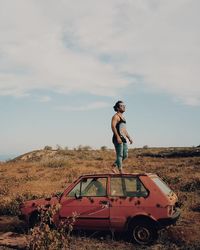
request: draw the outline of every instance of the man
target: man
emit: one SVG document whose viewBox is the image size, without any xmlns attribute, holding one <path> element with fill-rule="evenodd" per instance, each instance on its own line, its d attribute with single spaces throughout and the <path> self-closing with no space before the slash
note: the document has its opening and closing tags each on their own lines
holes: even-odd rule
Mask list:
<svg viewBox="0 0 200 250">
<path fill-rule="evenodd" d="M 128 157 L 128 153 L 127 138 L 129 141 L 131 145 L 133 142 L 126 129 L 126 121 L 124 117 L 123 118 L 123 114 L 125 111 L 125 103 L 124 105 L 123 101 L 118 101 L 113 108 L 116 112 L 116 114 L 112 117 L 111 126 L 113 132 L 113 136 L 112 140 L 115 147 L 116 155 L 116 160 L 112 166 L 112 172 L 117 173 L 116 168 L 118 168 L 119 172 L 122 173 L 122 161 L 126 158 Z"/>
</svg>

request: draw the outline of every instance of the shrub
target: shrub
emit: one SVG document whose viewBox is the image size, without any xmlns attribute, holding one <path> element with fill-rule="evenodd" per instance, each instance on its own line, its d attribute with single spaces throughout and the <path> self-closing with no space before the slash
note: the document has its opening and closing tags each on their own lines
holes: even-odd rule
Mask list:
<svg viewBox="0 0 200 250">
<path fill-rule="evenodd" d="M 59 157 L 56 157 L 52 159 L 44 158 L 46 159 L 41 160 L 40 165 L 40 166 L 52 168 L 56 168 L 69 167 L 70 165 L 69 161 L 67 161 L 65 157 L 57 156 Z"/>
<path fill-rule="evenodd" d="M 82 151 L 88 151 L 93 149 L 91 147 L 87 145 L 85 146 L 79 145 L 77 149 L 77 150 Z"/>
<path fill-rule="evenodd" d="M 106 151 L 107 149 L 107 147 L 106 146 L 102 146 L 101 149 L 102 151 Z"/>
<path fill-rule="evenodd" d="M 39 198 L 43 197 L 41 196 L 37 196 L 30 193 L 25 193 L 21 195 L 17 195 L 17 196 L 12 198 L 10 201 L 6 200 L 0 204 L 0 214 L 3 215 L 14 215 L 16 216 L 20 214 L 20 212 L 19 205 L 24 201 Z"/>
<path fill-rule="evenodd" d="M 61 150 L 63 150 L 62 146 L 61 146 L 57 144 L 56 147 L 58 151 Z"/>
<path fill-rule="evenodd" d="M 32 229 L 30 233 L 30 240 L 29 247 L 30 249 L 39 250 L 43 250 L 50 249 L 54 250 L 61 249 L 70 249 L 71 237 L 71 233 L 73 230 L 73 226 L 76 220 L 77 214 L 72 214 L 72 218 L 67 218 L 66 221 L 61 222 L 58 228 L 53 227 L 53 221 L 52 219 L 56 214 L 59 209 L 59 205 L 60 204 L 49 207 L 48 209 L 44 209 L 44 207 L 39 207 L 38 210 L 40 213 L 40 220 L 39 224 Z"/>
<path fill-rule="evenodd" d="M 198 204 L 194 204 L 193 206 L 190 206 L 190 209 L 195 212 L 200 212 L 200 203 L 196 203 Z"/>
<path fill-rule="evenodd" d="M 44 147 L 44 150 L 52 150 L 52 147 L 47 145 Z"/>
<path fill-rule="evenodd" d="M 195 179 L 191 182 L 189 182 L 185 184 L 185 185 L 180 188 L 181 191 L 186 192 L 193 192 L 197 190 L 200 190 L 200 179 Z"/>
</svg>

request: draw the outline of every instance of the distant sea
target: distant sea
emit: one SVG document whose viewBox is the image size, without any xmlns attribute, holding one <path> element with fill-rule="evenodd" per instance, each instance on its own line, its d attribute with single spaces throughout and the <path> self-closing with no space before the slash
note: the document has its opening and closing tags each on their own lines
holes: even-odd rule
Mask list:
<svg viewBox="0 0 200 250">
<path fill-rule="evenodd" d="M 15 154 L 4 154 L 6 155 L 2 154 L 2 156 L 0 153 L 0 161 L 5 161 L 10 160 L 16 157 L 18 156 Z"/>
</svg>

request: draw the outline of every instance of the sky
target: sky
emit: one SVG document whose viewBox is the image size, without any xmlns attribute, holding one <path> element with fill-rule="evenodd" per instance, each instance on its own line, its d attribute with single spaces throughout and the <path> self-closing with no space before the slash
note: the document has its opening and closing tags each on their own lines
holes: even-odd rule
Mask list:
<svg viewBox="0 0 200 250">
<path fill-rule="evenodd" d="M 111 118 L 114 114 L 113 107 L 116 101 L 123 100 L 126 105 L 127 130 L 134 140 L 132 148 L 145 146 L 154 147 L 195 146 L 200 144 L 200 40 L 200 18 L 199 14 L 200 4 L 199 0 L 91 0 L 0 0 L 0 151 L 0 155 L 17 155 L 37 149 L 41 149 L 48 145 L 54 148 L 58 146 L 73 148 L 83 144 L 96 148 L 103 146 L 113 148 L 111 137 L 112 133 L 110 126 Z"/>
</svg>

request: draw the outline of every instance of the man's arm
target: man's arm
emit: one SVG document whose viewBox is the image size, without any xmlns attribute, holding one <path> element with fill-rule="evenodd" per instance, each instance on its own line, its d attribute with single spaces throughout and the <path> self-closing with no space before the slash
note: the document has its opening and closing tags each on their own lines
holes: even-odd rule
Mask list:
<svg viewBox="0 0 200 250">
<path fill-rule="evenodd" d="M 133 141 L 129 134 L 128 133 L 126 129 L 125 131 L 125 135 L 128 139 L 131 145 L 133 142 Z"/>
<path fill-rule="evenodd" d="M 133 142 L 132 138 L 131 137 L 128 133 L 125 127 L 123 128 L 123 132 L 126 138 L 129 140 L 130 144 L 134 143 Z"/>
<path fill-rule="evenodd" d="M 118 133 L 117 129 L 116 128 L 117 122 L 119 122 L 120 118 L 116 115 L 115 114 L 112 118 L 111 123 L 111 128 L 113 132 L 117 139 L 117 141 L 120 145 L 122 142 L 122 141 L 119 134 Z"/>
</svg>

